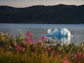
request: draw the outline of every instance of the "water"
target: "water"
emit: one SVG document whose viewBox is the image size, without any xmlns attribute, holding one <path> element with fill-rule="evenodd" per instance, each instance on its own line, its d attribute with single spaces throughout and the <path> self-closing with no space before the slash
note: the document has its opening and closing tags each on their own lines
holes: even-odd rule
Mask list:
<svg viewBox="0 0 84 63">
<path fill-rule="evenodd" d="M 58 28 L 59 30 L 60 28 L 64 28 L 65 27 L 65 28 L 68 28 L 71 31 L 71 33 L 74 36 L 68 39 L 67 38 L 62 38 L 62 40 L 61 41 L 64 41 L 64 40 L 66 41 L 69 40 L 72 43 L 72 42 L 76 44 L 83 42 L 84 41 L 84 25 L 83 24 L 0 24 L 0 32 L 7 33 L 8 32 L 9 34 L 14 36 L 18 35 L 20 32 L 23 32 L 24 35 L 26 35 L 27 32 L 33 32 L 33 37 L 38 37 L 38 38 L 41 38 L 42 36 L 47 34 L 47 30 L 48 30 L 48 28 L 51 28 L 52 30 L 54 30 L 54 28 Z M 67 39 L 67 40 L 66 40 Z"/>
</svg>

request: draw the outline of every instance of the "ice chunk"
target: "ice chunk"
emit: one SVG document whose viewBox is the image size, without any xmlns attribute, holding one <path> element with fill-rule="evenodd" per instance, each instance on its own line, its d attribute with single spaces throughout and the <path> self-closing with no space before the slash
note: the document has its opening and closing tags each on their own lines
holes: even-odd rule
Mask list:
<svg viewBox="0 0 84 63">
<path fill-rule="evenodd" d="M 64 28 L 58 29 L 56 27 L 54 31 L 51 31 L 51 29 L 48 29 L 48 32 L 47 37 L 50 38 L 48 37 L 52 38 L 55 37 L 57 38 L 53 41 L 62 41 L 64 45 L 64 43 L 65 43 L 69 44 L 72 36 L 70 31 L 66 28 Z M 52 40 L 52 39 L 51 38 L 51 40 Z"/>
<path fill-rule="evenodd" d="M 48 29 L 47 33 L 48 31 L 48 34 L 51 33 L 51 29 Z"/>
<path fill-rule="evenodd" d="M 46 36 L 53 36 L 51 37 L 57 36 L 55 37 L 63 36 L 61 37 L 67 36 L 65 37 L 71 36 L 71 35 L 70 31 L 66 28 L 63 28 L 59 29 L 55 28 L 55 29 L 52 33 L 51 29 L 48 29 L 47 33 L 48 31 L 48 35 Z"/>
<path fill-rule="evenodd" d="M 71 35 L 70 31 L 66 28 L 62 28 L 60 31 L 60 35 L 62 36 L 66 36 L 67 37 L 71 36 Z"/>
</svg>

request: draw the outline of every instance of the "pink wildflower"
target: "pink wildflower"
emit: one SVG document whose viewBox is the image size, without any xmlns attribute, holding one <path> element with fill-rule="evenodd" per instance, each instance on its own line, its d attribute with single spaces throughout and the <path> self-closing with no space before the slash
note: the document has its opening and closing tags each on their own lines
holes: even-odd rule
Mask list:
<svg viewBox="0 0 84 63">
<path fill-rule="evenodd" d="M 84 53 L 83 56 L 84 58 Z"/>
<path fill-rule="evenodd" d="M 66 61 L 64 61 L 64 63 L 69 63 Z"/>
<path fill-rule="evenodd" d="M 49 47 L 46 49 L 49 51 L 52 49 Z"/>
<path fill-rule="evenodd" d="M 68 63 L 68 61 L 63 59 L 61 60 L 65 63 Z"/>
<path fill-rule="evenodd" d="M 82 53 L 80 52 L 76 53 L 78 54 L 78 57 L 79 59 L 82 55 Z"/>
<path fill-rule="evenodd" d="M 19 49 L 20 48 L 20 44 L 15 44 L 15 47 Z"/>
<path fill-rule="evenodd" d="M 47 39 L 47 37 L 46 36 L 42 36 L 42 39 Z"/>
<path fill-rule="evenodd" d="M 31 38 L 26 38 L 25 41 L 31 43 Z"/>
<path fill-rule="evenodd" d="M 27 32 L 27 36 L 30 37 L 32 37 L 32 32 Z"/>
<path fill-rule="evenodd" d="M 37 42 L 40 42 L 40 40 L 37 40 Z"/>
<path fill-rule="evenodd" d="M 32 42 L 39 43 L 41 41 L 37 38 L 34 38 L 32 41 Z"/>
<path fill-rule="evenodd" d="M 25 51 L 25 47 L 22 47 L 21 50 L 23 53 Z"/>
<path fill-rule="evenodd" d="M 30 36 L 32 36 L 32 32 L 30 32 Z"/>
</svg>

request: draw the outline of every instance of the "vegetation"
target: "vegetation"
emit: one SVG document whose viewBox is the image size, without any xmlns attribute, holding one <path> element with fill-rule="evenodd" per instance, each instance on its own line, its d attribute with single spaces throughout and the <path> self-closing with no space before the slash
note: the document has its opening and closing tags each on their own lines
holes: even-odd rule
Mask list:
<svg viewBox="0 0 84 63">
<path fill-rule="evenodd" d="M 50 44 L 52 44 L 52 41 L 50 40 L 47 41 L 46 38 L 46 36 L 43 36 L 41 40 L 40 40 L 36 38 L 37 39 L 32 38 L 32 32 L 27 32 L 27 35 L 25 36 L 21 33 L 17 36 L 16 37 L 10 36 L 7 32 L 6 34 L 0 33 L 0 63 L 84 63 L 84 43 L 80 44 L 81 45 L 76 45 L 72 43 L 71 44 L 67 44 L 61 45 L 61 43 L 60 42 L 56 42 L 56 45 L 54 46 Z M 49 43 L 50 45 L 48 45 Z"/>
</svg>

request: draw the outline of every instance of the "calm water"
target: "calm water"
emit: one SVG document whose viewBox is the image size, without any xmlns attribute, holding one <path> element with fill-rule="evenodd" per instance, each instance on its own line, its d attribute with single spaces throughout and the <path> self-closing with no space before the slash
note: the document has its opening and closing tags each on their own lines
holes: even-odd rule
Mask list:
<svg viewBox="0 0 84 63">
<path fill-rule="evenodd" d="M 72 38 L 65 40 L 67 39 L 64 39 L 61 41 L 66 40 L 66 41 L 69 40 L 72 44 L 72 42 L 77 44 L 84 41 L 84 25 L 82 24 L 0 24 L 0 32 L 7 33 L 7 32 L 11 35 L 17 36 L 15 35 L 17 35 L 21 32 L 23 32 L 24 36 L 26 33 L 27 32 L 33 32 L 33 37 L 37 37 L 40 38 L 42 36 L 47 34 L 47 32 L 48 28 L 52 28 L 50 29 L 54 30 L 54 28 L 59 28 L 57 29 L 63 28 L 64 28 L 64 27 L 69 29 L 71 32 L 71 34 L 74 36 Z"/>
</svg>

